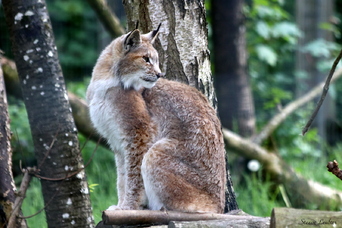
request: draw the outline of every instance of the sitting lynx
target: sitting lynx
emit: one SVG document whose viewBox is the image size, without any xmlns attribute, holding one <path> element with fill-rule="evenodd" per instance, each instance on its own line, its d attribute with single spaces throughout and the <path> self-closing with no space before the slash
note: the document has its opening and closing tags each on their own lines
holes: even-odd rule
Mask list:
<svg viewBox="0 0 342 228">
<path fill-rule="evenodd" d="M 224 146 L 220 123 L 213 108 L 209 104 L 205 96 L 196 89 L 184 84 L 160 78 L 161 74 L 157 52 L 152 45 L 158 34 L 158 29 L 144 35 L 137 29 L 114 40 L 101 54 L 94 68 L 91 81 L 87 91 L 87 99 L 89 104 L 91 120 L 99 133 L 108 140 L 109 145 L 115 153 L 117 172 L 118 205 L 112 206 L 108 209 L 139 209 L 148 208 L 154 210 L 166 209 L 187 212 L 207 212 L 222 213 L 224 208 L 224 191 L 226 179 Z"/>
</svg>

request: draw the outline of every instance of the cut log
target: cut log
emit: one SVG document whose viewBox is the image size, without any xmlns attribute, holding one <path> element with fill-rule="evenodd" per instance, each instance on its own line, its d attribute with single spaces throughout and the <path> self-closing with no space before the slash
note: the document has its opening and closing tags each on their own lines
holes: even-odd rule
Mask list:
<svg viewBox="0 0 342 228">
<path fill-rule="evenodd" d="M 342 227 L 342 212 L 324 211 L 296 209 L 290 208 L 274 208 L 272 212 L 271 221 L 271 228 L 282 228 L 289 227 L 294 228 L 298 227 L 302 228 L 307 227 L 319 227 L 323 228 L 327 227 L 331 228 L 332 227 Z"/>
<path fill-rule="evenodd" d="M 134 226 L 137 225 L 165 225 L 169 224 L 169 227 L 213 227 L 209 224 L 211 224 L 215 227 L 222 227 L 223 223 L 225 228 L 233 221 L 238 224 L 244 224 L 244 227 L 254 227 L 247 224 L 266 224 L 263 226 L 259 225 L 256 227 L 269 227 L 270 222 L 270 218 L 264 218 L 247 215 L 220 214 L 208 213 L 188 213 L 172 211 L 163 211 L 141 210 L 108 210 L 104 211 L 102 217 L 104 225 Z M 192 223 L 194 225 L 188 225 L 191 223 L 178 223 L 186 221 L 197 221 Z M 208 224 L 202 220 L 215 220 Z M 214 225 L 217 224 L 218 226 Z"/>
<path fill-rule="evenodd" d="M 256 218 L 250 218 L 235 220 L 237 219 L 230 220 L 226 219 L 222 220 L 200 221 L 184 222 L 177 222 L 179 221 L 173 222 L 173 221 L 169 223 L 168 227 L 171 228 L 209 228 L 207 227 L 214 228 L 228 228 L 226 227 L 235 228 L 269 228 L 270 226 L 270 219 L 268 218 L 258 218 L 254 217 Z"/>
</svg>

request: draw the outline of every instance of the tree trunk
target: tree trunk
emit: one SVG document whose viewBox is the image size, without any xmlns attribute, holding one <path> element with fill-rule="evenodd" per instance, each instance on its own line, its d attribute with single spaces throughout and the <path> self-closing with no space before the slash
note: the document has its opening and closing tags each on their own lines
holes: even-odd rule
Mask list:
<svg viewBox="0 0 342 228">
<path fill-rule="evenodd" d="M 14 209 L 15 197 L 15 192 L 16 188 L 14 182 L 12 172 L 12 153 L 10 143 L 11 134 L 9 122 L 10 122 L 8 112 L 7 98 L 6 93 L 4 80 L 2 68 L 0 63 L 0 175 L 0 227 L 5 227 L 9 220 L 12 214 Z M 16 222 L 15 227 L 25 227 L 25 221 L 19 221 L 19 218 Z M 0 52 L 0 54 L 0 60 L 2 57 Z"/>
<path fill-rule="evenodd" d="M 129 30 L 135 28 L 136 22 L 140 22 L 139 26 L 143 32 L 147 32 L 158 27 L 159 23 L 162 23 L 158 40 L 155 45 L 158 51 L 160 60 L 161 70 L 165 72 L 166 78 L 183 82 L 195 87 L 204 93 L 212 104 L 216 109 L 217 103 L 210 67 L 208 44 L 208 37 L 205 11 L 203 2 L 202 0 L 190 1 L 181 0 L 171 1 L 164 1 L 150 0 L 148 4 L 143 4 L 137 0 L 124 0 L 123 2 L 127 16 L 128 26 Z M 238 208 L 230 176 L 229 170 L 227 171 L 226 207 L 225 211 L 230 211 Z"/>
<path fill-rule="evenodd" d="M 249 137 L 255 132 L 255 120 L 254 105 L 251 91 L 247 74 L 247 58 L 245 38 L 244 16 L 242 10 L 243 0 L 212 0 L 213 35 L 215 76 L 217 92 L 219 102 L 218 109 L 223 126 L 231 130 L 237 131 L 241 135 L 245 137 Z"/>
<path fill-rule="evenodd" d="M 35 150 L 35 154 L 40 172 L 48 227 L 94 227 L 88 187 L 84 170 L 75 175 L 70 175 L 84 168 L 78 141 L 77 132 L 72 115 L 61 69 L 59 63 L 51 25 L 45 2 L 41 0 L 20 0 L 16 1 L 10 0 L 3 0 L 6 20 L 10 31 L 13 52 L 18 70 L 24 101 L 27 109 Z"/>
</svg>

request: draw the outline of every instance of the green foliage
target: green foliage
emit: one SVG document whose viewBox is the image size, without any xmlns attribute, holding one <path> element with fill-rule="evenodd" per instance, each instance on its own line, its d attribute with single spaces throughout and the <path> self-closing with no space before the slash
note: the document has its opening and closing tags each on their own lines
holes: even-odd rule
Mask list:
<svg viewBox="0 0 342 228">
<path fill-rule="evenodd" d="M 319 136 L 316 128 L 310 129 L 305 136 L 305 137 L 301 135 L 301 131 L 305 123 L 309 116 L 304 114 L 304 111 L 299 111 L 297 113 L 287 119 L 283 124 L 284 127 L 279 127 L 276 131 L 274 135 L 275 140 L 277 143 L 278 152 L 285 161 L 292 165 L 292 160 L 298 160 L 302 161 L 309 158 L 319 158 L 323 155 L 322 148 L 319 146 L 324 144 L 324 143 Z"/>
<path fill-rule="evenodd" d="M 50 18 L 52 18 L 52 23 L 55 37 L 56 45 L 58 48 L 59 57 L 65 77 L 68 78 L 81 78 L 85 76 L 82 73 L 91 71 L 98 54 L 97 46 L 99 27 L 97 18 L 87 1 L 79 0 L 68 1 L 64 0 L 59 1 L 47 0 L 47 4 L 49 9 Z"/>
<path fill-rule="evenodd" d="M 269 119 L 269 115 L 264 112 L 265 110 L 271 110 L 283 103 L 293 99 L 294 77 L 291 67 L 293 64 L 293 58 L 297 40 L 301 35 L 301 33 L 295 24 L 290 14 L 284 10 L 284 5 L 283 1 L 274 1 L 254 0 L 251 5 L 245 5 L 244 10 L 247 19 L 246 24 L 247 38 L 247 50 L 249 54 L 248 65 L 255 102 L 257 107 L 263 107 L 263 109 L 256 109 L 258 125 L 261 125 Z"/>
</svg>

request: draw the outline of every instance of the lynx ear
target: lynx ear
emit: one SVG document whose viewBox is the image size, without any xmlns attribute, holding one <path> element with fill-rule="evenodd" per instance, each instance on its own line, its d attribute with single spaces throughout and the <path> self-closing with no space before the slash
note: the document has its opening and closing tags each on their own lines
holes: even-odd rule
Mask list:
<svg viewBox="0 0 342 228">
<path fill-rule="evenodd" d="M 140 45 L 142 41 L 141 38 L 140 31 L 137 29 L 135 29 L 126 36 L 124 43 L 124 49 L 127 51 L 131 50 L 131 49 Z"/>
<path fill-rule="evenodd" d="M 161 23 L 159 24 L 157 29 L 150 32 L 145 35 L 149 38 L 149 39 L 152 44 L 153 44 L 155 40 L 158 36 L 160 27 L 161 27 Z"/>
</svg>

